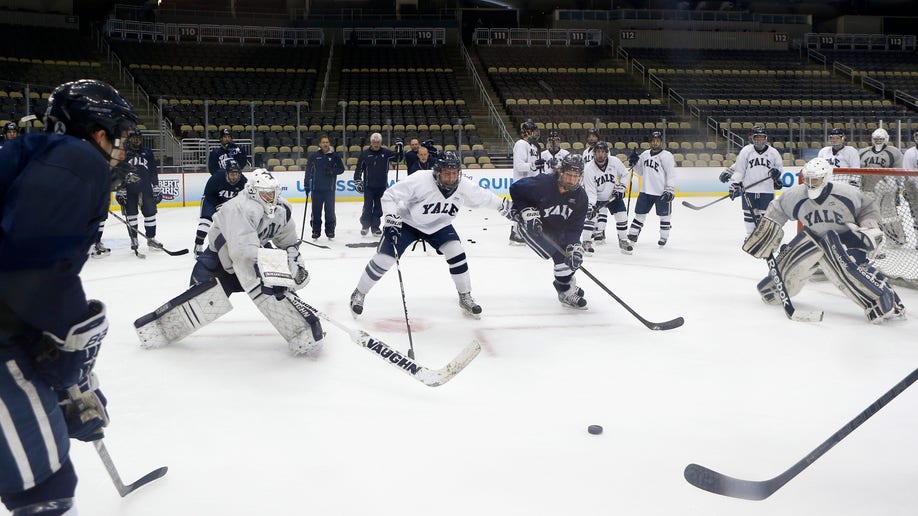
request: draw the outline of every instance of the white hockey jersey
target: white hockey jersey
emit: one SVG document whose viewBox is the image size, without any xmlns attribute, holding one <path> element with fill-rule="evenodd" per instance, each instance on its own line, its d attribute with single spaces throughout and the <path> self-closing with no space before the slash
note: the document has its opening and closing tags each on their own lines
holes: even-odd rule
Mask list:
<svg viewBox="0 0 918 516">
<path fill-rule="evenodd" d="M 582 159 L 585 164 L 591 162 L 594 158 L 594 147 L 588 145 L 584 149 L 582 153 Z"/>
<path fill-rule="evenodd" d="M 661 195 L 665 190 L 674 191 L 675 161 L 672 153 L 667 150 L 663 149 L 655 153 L 651 148 L 641 153 L 638 161 L 633 168 L 634 173 L 643 178 L 641 192 L 651 195 Z"/>
<path fill-rule="evenodd" d="M 277 249 L 285 249 L 291 246 L 297 246 L 299 242 L 296 225 L 293 221 L 291 204 L 285 199 L 278 197 L 277 207 L 273 217 L 268 217 L 261 202 L 250 198 L 244 191 L 221 205 L 220 209 L 214 214 L 213 223 L 208 234 L 209 247 L 218 253 L 223 268 L 228 272 L 235 273 L 243 287 L 250 288 L 257 279 L 255 271 L 258 250 L 270 241 Z"/>
<path fill-rule="evenodd" d="M 746 192 L 753 193 L 774 193 L 774 181 L 763 181 L 762 180 L 770 177 L 770 170 L 775 167 L 783 173 L 783 161 L 780 153 L 773 147 L 769 145 L 759 153 L 752 143 L 743 147 L 739 153 L 733 166 L 734 173 L 731 179 L 731 183 L 742 183 Z M 759 181 L 763 182 L 754 184 Z"/>
<path fill-rule="evenodd" d="M 448 197 L 444 196 L 437 185 L 432 172 L 423 172 L 419 171 L 396 183 L 387 189 L 381 200 L 383 213 L 399 215 L 405 223 L 425 234 L 431 234 L 451 224 L 463 206 L 499 208 L 502 202 L 500 197 L 480 187 L 470 179 L 461 176 L 457 188 Z"/>
<path fill-rule="evenodd" d="M 513 169 L 514 181 L 537 174 L 541 172 L 536 169 L 534 163 L 539 158 L 539 153 L 536 146 L 521 138 L 514 144 L 513 151 Z"/>
<path fill-rule="evenodd" d="M 601 168 L 597 165 L 595 159 L 585 165 L 583 176 L 583 183 L 590 205 L 594 205 L 598 202 L 602 202 L 609 201 L 612 197 L 616 185 L 627 185 L 629 174 L 627 170 L 618 158 L 612 157 L 607 159 L 605 167 Z"/>
<path fill-rule="evenodd" d="M 543 173 L 553 173 L 554 169 L 558 168 L 564 158 L 571 153 L 565 149 L 559 149 L 558 153 L 553 155 L 550 151 L 546 149 L 540 155 L 541 159 L 546 160 L 546 165 L 542 172 Z"/>
<path fill-rule="evenodd" d="M 910 170 L 918 170 L 918 146 L 909 148 L 905 151 L 903 158 L 903 168 Z"/>
</svg>

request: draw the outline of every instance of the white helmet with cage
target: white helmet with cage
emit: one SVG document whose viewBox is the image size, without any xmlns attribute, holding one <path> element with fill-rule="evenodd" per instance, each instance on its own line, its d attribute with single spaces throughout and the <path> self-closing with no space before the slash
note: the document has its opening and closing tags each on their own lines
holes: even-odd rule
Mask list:
<svg viewBox="0 0 918 516">
<path fill-rule="evenodd" d="M 884 146 L 888 144 L 889 140 L 889 135 L 887 131 L 882 128 L 877 128 L 872 134 L 872 140 L 874 148 L 878 151 Z"/>
<path fill-rule="evenodd" d="M 273 218 L 278 205 L 280 188 L 278 180 L 269 172 L 265 168 L 254 169 L 252 180 L 247 183 L 246 190 L 248 197 L 263 204 L 264 210 L 266 214 L 269 218 Z"/>
<path fill-rule="evenodd" d="M 802 171 L 803 177 L 803 182 L 807 188 L 807 194 L 810 199 L 815 199 L 819 197 L 827 183 L 831 181 L 833 168 L 831 164 L 823 158 L 817 157 L 807 162 Z"/>
</svg>

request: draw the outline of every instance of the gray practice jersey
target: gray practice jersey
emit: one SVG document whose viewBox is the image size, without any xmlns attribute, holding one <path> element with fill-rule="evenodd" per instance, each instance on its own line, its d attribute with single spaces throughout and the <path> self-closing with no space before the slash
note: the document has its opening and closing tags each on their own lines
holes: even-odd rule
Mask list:
<svg viewBox="0 0 918 516">
<path fill-rule="evenodd" d="M 872 145 L 859 151 L 861 168 L 902 168 L 903 155 L 898 148 L 886 145 L 883 145 L 880 150 L 876 150 Z"/>
<path fill-rule="evenodd" d="M 807 186 L 800 184 L 784 190 L 781 196 L 772 201 L 766 210 L 765 217 L 774 220 L 780 227 L 790 220 L 798 220 L 816 234 L 823 237 L 829 230 L 841 233 L 849 231 L 848 222 L 860 226 L 877 226 L 880 216 L 875 203 L 870 197 L 864 196 L 858 188 L 844 183 L 829 182 L 815 201 L 807 196 Z"/>
</svg>

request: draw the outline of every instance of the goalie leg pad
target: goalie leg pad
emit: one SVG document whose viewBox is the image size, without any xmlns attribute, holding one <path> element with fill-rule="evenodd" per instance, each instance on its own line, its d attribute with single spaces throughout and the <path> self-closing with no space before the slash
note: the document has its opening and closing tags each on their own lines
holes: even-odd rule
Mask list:
<svg viewBox="0 0 918 516">
<path fill-rule="evenodd" d="M 742 248 L 744 251 L 757 258 L 765 258 L 776 250 L 780 244 L 783 237 L 783 229 L 774 221 L 766 217 L 761 217 L 750 236 L 743 243 Z"/>
<path fill-rule="evenodd" d="M 133 323 L 141 343 L 141 347 L 146 349 L 160 347 L 184 338 L 232 310 L 232 306 L 223 288 L 217 279 L 213 278 L 206 282 L 195 285 L 149 314 L 140 317 Z"/>
<path fill-rule="evenodd" d="M 249 291 L 249 295 L 259 310 L 284 338 L 288 343 L 289 351 L 295 355 L 314 355 L 320 351 L 324 342 L 325 334 L 317 317 L 295 293 L 287 291 L 282 299 L 278 300 L 275 296 L 262 293 L 259 287 Z"/>
<path fill-rule="evenodd" d="M 858 267 L 846 250 L 838 234 L 830 230 L 819 244 L 824 250 L 824 258 L 821 262 L 822 268 L 829 280 L 838 288 L 863 309 L 869 321 L 875 323 L 882 322 L 885 318 L 895 315 L 897 304 L 900 308 L 902 303 L 897 303 L 898 297 L 888 284 L 885 277 L 872 266 L 864 266 Z"/>
<path fill-rule="evenodd" d="M 813 274 L 817 271 L 817 266 L 823 255 L 822 249 L 807 231 L 803 231 L 796 236 L 776 258 L 776 265 L 783 278 L 785 291 L 788 296 L 797 295 Z M 764 303 L 778 305 L 782 304 L 772 277 L 770 275 L 760 281 L 757 286 Z"/>
</svg>

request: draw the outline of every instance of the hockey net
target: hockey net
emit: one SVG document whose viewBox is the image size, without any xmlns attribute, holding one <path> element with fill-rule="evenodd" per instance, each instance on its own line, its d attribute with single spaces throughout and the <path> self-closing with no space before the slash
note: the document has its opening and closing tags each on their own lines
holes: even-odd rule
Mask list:
<svg viewBox="0 0 918 516">
<path fill-rule="evenodd" d="M 875 201 L 880 212 L 880 226 L 885 236 L 873 264 L 895 284 L 918 289 L 918 171 L 895 169 L 849 169 L 840 168 L 833 170 L 833 181 L 843 177 L 860 177 L 861 190 Z"/>
</svg>

